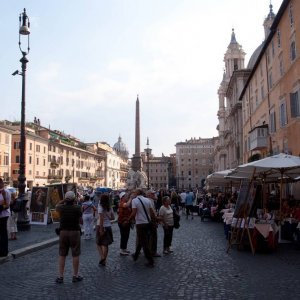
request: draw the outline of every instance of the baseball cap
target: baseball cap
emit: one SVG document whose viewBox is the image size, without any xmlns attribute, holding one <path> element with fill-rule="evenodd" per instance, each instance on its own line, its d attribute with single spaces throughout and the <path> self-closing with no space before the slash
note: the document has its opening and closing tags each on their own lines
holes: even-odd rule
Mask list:
<svg viewBox="0 0 300 300">
<path fill-rule="evenodd" d="M 71 201 L 75 200 L 75 193 L 72 191 L 68 191 L 67 193 L 66 191 L 65 198 L 66 201 Z"/>
</svg>

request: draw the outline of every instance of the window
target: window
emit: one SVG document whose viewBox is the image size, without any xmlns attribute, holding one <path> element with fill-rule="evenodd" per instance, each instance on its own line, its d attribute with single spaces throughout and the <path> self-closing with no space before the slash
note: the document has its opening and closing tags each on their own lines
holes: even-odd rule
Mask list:
<svg viewBox="0 0 300 300">
<path fill-rule="evenodd" d="M 238 70 L 238 59 L 235 58 L 234 61 L 234 71 L 237 70 Z"/>
<path fill-rule="evenodd" d="M 271 44 L 271 48 L 272 58 L 274 58 L 275 53 L 274 40 L 272 40 Z"/>
<path fill-rule="evenodd" d="M 280 103 L 279 111 L 280 125 L 280 127 L 284 127 L 287 123 L 286 105 L 286 104 L 284 100 Z"/>
<path fill-rule="evenodd" d="M 36 152 L 40 152 L 40 145 L 36 145 Z"/>
<path fill-rule="evenodd" d="M 16 157 L 16 163 L 20 163 L 20 156 L 18 154 Z"/>
<path fill-rule="evenodd" d="M 261 99 L 263 100 L 265 96 L 264 91 L 264 87 L 262 84 L 261 89 Z"/>
<path fill-rule="evenodd" d="M 269 86 L 270 90 L 273 86 L 273 82 L 272 73 L 271 69 L 268 76 Z"/>
<path fill-rule="evenodd" d="M 282 47 L 281 46 L 281 36 L 280 29 L 277 29 L 277 40 L 278 48 Z"/>
<path fill-rule="evenodd" d="M 270 133 L 275 133 L 276 131 L 276 117 L 274 109 L 272 109 L 272 111 L 270 113 L 270 126 L 269 130 L 270 128 Z"/>
<path fill-rule="evenodd" d="M 46 159 L 44 157 L 43 162 L 43 166 L 47 165 L 46 164 Z"/>
<path fill-rule="evenodd" d="M 295 41 L 293 41 L 291 42 L 290 51 L 290 58 L 292 62 L 296 59 L 296 46 Z"/>
<path fill-rule="evenodd" d="M 8 154 L 4 154 L 4 163 L 3 161 L 4 165 L 8 166 L 9 164 L 9 155 Z"/>
<path fill-rule="evenodd" d="M 32 150 L 32 143 L 30 143 L 29 146 L 30 150 Z"/>
<path fill-rule="evenodd" d="M 279 66 L 280 76 L 283 76 L 284 74 L 284 67 L 282 53 L 279 57 Z"/>
<path fill-rule="evenodd" d="M 32 156 L 29 156 L 29 164 L 32 164 Z"/>
<path fill-rule="evenodd" d="M 289 14 L 290 26 L 293 27 L 294 23 L 293 8 L 293 6 L 291 2 L 289 5 Z"/>
<path fill-rule="evenodd" d="M 39 158 L 37 156 L 36 160 L 36 164 L 39 165 Z"/>
<path fill-rule="evenodd" d="M 295 92 L 290 94 L 290 99 L 291 113 L 291 117 L 294 118 L 300 116 L 300 112 L 299 97 L 299 90 Z"/>
<path fill-rule="evenodd" d="M 9 135 L 7 134 L 5 134 L 5 144 L 9 144 Z"/>
<path fill-rule="evenodd" d="M 270 65 L 270 58 L 269 49 L 266 50 L 267 64 Z"/>
<path fill-rule="evenodd" d="M 14 149 L 20 149 L 20 142 L 14 142 Z"/>
<path fill-rule="evenodd" d="M 44 145 L 44 153 L 46 153 L 46 147 Z"/>
</svg>

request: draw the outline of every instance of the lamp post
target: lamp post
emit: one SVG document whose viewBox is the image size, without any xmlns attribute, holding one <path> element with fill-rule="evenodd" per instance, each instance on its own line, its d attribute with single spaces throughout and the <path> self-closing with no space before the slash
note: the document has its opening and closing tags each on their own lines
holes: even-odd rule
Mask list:
<svg viewBox="0 0 300 300">
<path fill-rule="evenodd" d="M 146 150 L 147 164 L 147 187 L 149 191 L 150 188 L 150 157 L 151 149 L 149 147 L 149 139 L 147 136 L 147 148 L 144 150 Z"/>
<path fill-rule="evenodd" d="M 15 71 L 12 75 L 22 75 L 22 89 L 21 112 L 21 123 L 20 127 L 21 131 L 20 136 L 20 162 L 19 166 L 18 189 L 19 193 L 18 197 L 22 202 L 22 211 L 18 213 L 18 230 L 29 230 L 30 226 L 29 219 L 26 208 L 26 204 L 28 200 L 25 194 L 26 181 L 25 172 L 25 166 L 26 168 L 25 159 L 26 134 L 25 129 L 25 93 L 26 71 L 26 64 L 28 63 L 28 59 L 26 57 L 30 50 L 29 43 L 30 28 L 30 24 L 29 19 L 26 13 L 26 9 L 24 7 L 24 11 L 20 14 L 19 19 L 19 48 L 22 54 L 22 58 L 20 59 L 22 71 Z M 27 52 L 22 49 L 21 38 L 24 38 L 25 43 L 27 39 Z"/>
</svg>

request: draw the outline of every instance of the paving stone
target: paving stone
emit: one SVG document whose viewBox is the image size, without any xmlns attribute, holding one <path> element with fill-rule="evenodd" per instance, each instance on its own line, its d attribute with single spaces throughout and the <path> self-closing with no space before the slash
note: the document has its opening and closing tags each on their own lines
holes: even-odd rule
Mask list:
<svg viewBox="0 0 300 300">
<path fill-rule="evenodd" d="M 155 267 L 150 269 L 144 266 L 146 259 L 141 255 L 136 263 L 130 256 L 124 257 L 119 255 L 119 234 L 117 224 L 113 224 L 114 242 L 110 247 L 107 266 L 99 268 L 98 264 L 99 258 L 94 240 L 82 240 L 82 249 L 80 273 L 84 276 L 84 280 L 76 284 L 72 283 L 72 264 L 71 257 L 67 257 L 64 284 L 58 285 L 54 282 L 57 275 L 58 265 L 58 248 L 57 244 L 6 262 L 0 265 L 1 288 L 1 298 L 6 299 L 65 299 L 114 299 L 118 300 L 149 299 L 153 300 L 164 299 L 173 300 L 194 299 L 298 299 L 299 292 L 300 254 L 292 245 L 281 245 L 277 252 L 266 254 L 257 253 L 253 256 L 250 251 L 239 251 L 234 247 L 226 254 L 227 242 L 224 237 L 222 223 L 202 222 L 195 216 L 193 221 L 182 218 L 180 230 L 174 230 L 173 246 L 174 253 L 155 259 Z M 162 252 L 163 231 L 161 226 L 158 231 L 158 250 Z M 135 231 L 130 232 L 129 250 L 133 251 L 135 243 Z M 32 242 L 41 242 L 42 228 L 39 237 L 32 237 Z M 50 238 L 55 236 L 48 227 Z"/>
</svg>

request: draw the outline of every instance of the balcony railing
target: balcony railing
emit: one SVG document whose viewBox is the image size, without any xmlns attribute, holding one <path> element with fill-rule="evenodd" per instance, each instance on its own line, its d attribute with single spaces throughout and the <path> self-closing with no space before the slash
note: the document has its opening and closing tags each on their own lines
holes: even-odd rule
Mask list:
<svg viewBox="0 0 300 300">
<path fill-rule="evenodd" d="M 62 180 L 63 176 L 59 175 L 48 175 L 47 179 L 48 178 L 49 179 Z"/>
</svg>

